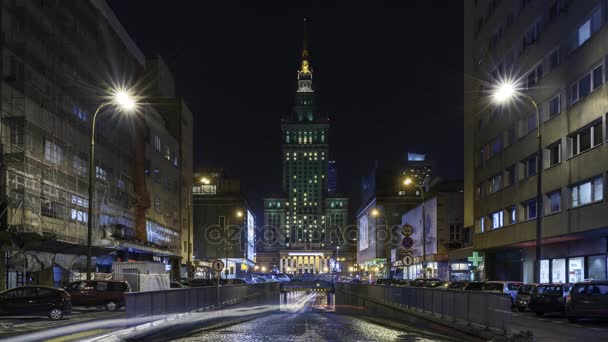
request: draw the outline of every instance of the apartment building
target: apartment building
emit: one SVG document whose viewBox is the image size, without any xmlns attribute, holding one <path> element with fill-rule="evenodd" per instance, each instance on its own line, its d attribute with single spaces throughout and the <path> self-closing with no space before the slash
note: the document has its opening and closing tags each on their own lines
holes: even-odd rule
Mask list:
<svg viewBox="0 0 608 342">
<path fill-rule="evenodd" d="M 533 282 L 536 239 L 536 217 L 541 216 L 541 239 L 540 282 L 574 282 L 589 278 L 607 279 L 608 206 L 605 200 L 605 187 L 608 164 L 606 140 L 606 114 L 608 110 L 606 79 L 608 3 L 602 0 L 494 1 L 473 1 L 465 3 L 465 19 L 469 14 L 469 27 L 465 21 L 465 57 L 474 58 L 465 62 L 465 91 L 465 101 L 465 138 L 465 152 L 468 156 L 465 160 L 465 223 L 470 223 L 472 214 L 474 221 L 473 249 L 484 258 L 480 264 L 481 278 Z M 493 85 L 505 80 L 516 81 L 518 100 L 501 105 L 491 103 Z M 538 104 L 542 137 L 542 156 L 537 153 L 537 121 L 530 98 Z M 536 184 L 538 173 L 542 172 L 542 203 L 536 202 Z M 537 166 L 537 158 L 541 158 L 541 170 Z"/>
</svg>

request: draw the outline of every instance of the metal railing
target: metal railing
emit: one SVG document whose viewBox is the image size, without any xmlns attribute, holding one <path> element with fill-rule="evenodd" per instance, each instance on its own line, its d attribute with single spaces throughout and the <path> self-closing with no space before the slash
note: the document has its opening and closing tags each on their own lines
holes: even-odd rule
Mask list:
<svg viewBox="0 0 608 342">
<path fill-rule="evenodd" d="M 503 333 L 508 333 L 510 328 L 512 315 L 511 307 L 512 303 L 511 297 L 507 294 L 473 291 L 466 291 L 410 287 L 401 287 L 347 283 L 335 283 L 337 305 L 354 305 L 361 304 L 361 300 L 370 300 L 378 304 L 413 310 L 422 313 L 430 314 L 437 318 L 467 325 L 476 325 L 488 329 L 499 331 Z"/>
<path fill-rule="evenodd" d="M 218 307 L 218 288 L 215 286 L 201 287 L 170 289 L 166 290 L 142 292 L 131 292 L 125 294 L 126 317 L 149 316 L 176 313 L 189 312 L 215 306 Z M 278 283 L 266 283 L 262 284 L 236 285 L 219 286 L 219 305 L 222 306 L 254 299 L 271 302 L 274 299 L 278 304 L 280 290 Z"/>
</svg>

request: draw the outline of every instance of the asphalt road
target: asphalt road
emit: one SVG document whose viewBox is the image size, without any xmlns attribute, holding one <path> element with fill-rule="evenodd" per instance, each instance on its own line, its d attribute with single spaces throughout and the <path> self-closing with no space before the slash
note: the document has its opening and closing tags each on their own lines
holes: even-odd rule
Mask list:
<svg viewBox="0 0 608 342">
<path fill-rule="evenodd" d="M 328 341 L 447 341 L 451 339 L 440 336 L 429 336 L 382 325 L 357 318 L 328 312 L 324 307 L 326 296 L 312 293 L 293 299 L 296 301 L 290 307 L 284 308 L 282 313 L 271 315 L 246 322 L 218 329 L 199 333 L 189 337 L 173 340 L 178 342 L 219 341 L 311 341 L 317 342 Z"/>
<path fill-rule="evenodd" d="M 88 322 L 110 319 L 118 319 L 124 317 L 124 311 L 110 312 L 104 309 L 84 308 L 75 307 L 71 315 L 65 316 L 61 321 L 52 321 L 46 317 L 16 317 L 4 316 L 0 317 L 0 340 L 21 335 L 38 332 L 53 328 L 67 327 L 74 326 Z M 96 334 L 102 333 L 107 330 L 95 330 Z"/>
</svg>

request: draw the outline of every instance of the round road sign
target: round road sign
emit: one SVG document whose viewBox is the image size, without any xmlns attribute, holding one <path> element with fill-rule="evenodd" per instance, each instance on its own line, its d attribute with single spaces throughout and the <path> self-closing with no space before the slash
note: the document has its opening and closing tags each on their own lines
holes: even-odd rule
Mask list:
<svg viewBox="0 0 608 342">
<path fill-rule="evenodd" d="M 409 255 L 405 255 L 402 260 L 404 266 L 409 266 L 413 265 L 414 260 L 413 256 L 408 254 Z"/>
<path fill-rule="evenodd" d="M 414 242 L 412 238 L 408 236 L 402 239 L 401 244 L 402 248 L 406 249 L 410 249 L 413 246 Z"/>
<path fill-rule="evenodd" d="M 212 264 L 212 269 L 217 272 L 220 272 L 224 267 L 224 263 L 223 261 L 218 259 L 219 260 L 214 260 Z"/>
<path fill-rule="evenodd" d="M 406 237 L 408 237 L 412 235 L 413 233 L 413 227 L 411 225 L 407 224 L 406 224 L 402 226 L 402 234 Z"/>
</svg>

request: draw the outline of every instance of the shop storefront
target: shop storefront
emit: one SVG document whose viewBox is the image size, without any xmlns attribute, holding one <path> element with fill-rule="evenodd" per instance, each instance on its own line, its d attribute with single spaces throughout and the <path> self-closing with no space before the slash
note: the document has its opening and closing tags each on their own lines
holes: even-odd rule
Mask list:
<svg viewBox="0 0 608 342">
<path fill-rule="evenodd" d="M 545 259 L 541 260 L 541 283 L 571 283 L 580 282 L 586 279 L 603 280 L 607 279 L 607 254 L 600 254 L 594 255 L 570 257 L 565 258 Z"/>
</svg>

